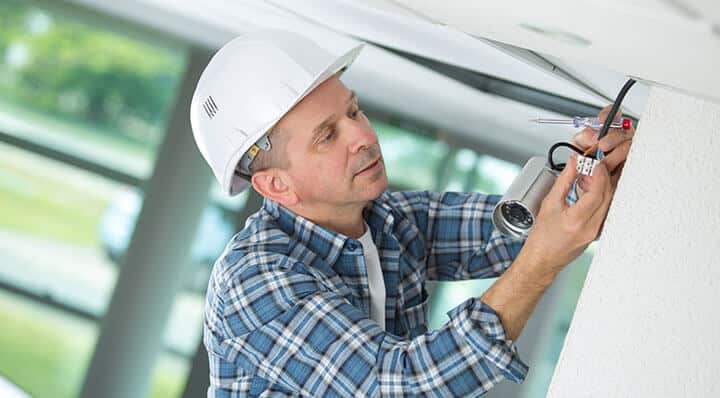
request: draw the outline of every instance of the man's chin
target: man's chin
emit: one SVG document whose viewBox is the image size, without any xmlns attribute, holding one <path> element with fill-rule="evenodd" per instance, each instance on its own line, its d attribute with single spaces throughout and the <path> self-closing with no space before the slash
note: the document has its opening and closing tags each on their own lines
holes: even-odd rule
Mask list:
<svg viewBox="0 0 720 398">
<path fill-rule="evenodd" d="M 389 184 L 386 174 L 383 169 L 383 173 L 377 179 L 373 181 L 368 184 L 365 190 L 366 198 L 368 200 L 372 200 L 378 197 L 388 188 Z"/>
</svg>

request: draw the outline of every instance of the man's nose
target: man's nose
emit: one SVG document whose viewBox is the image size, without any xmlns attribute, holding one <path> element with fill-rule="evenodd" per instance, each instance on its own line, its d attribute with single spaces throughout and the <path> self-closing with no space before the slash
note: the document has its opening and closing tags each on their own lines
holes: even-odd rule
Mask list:
<svg viewBox="0 0 720 398">
<path fill-rule="evenodd" d="M 374 131 L 363 115 L 362 118 L 364 120 L 353 121 L 350 124 L 351 134 L 348 135 L 351 137 L 350 150 L 353 154 L 363 149 L 366 149 L 371 146 L 378 143 L 377 137 Z"/>
</svg>

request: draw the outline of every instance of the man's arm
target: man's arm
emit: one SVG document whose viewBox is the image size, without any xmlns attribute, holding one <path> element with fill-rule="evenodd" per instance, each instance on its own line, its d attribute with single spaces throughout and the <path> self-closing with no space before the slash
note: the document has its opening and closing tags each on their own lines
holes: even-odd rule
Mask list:
<svg viewBox="0 0 720 398">
<path fill-rule="evenodd" d="M 571 206 L 560 198 L 566 198 L 576 176 L 575 167 L 575 157 L 571 157 L 566 167 L 543 202 L 535 225 L 518 257 L 509 270 L 494 283 L 480 299 L 496 310 L 502 320 L 508 337 L 513 340 L 518 337 L 542 294 L 563 267 L 582 253 L 586 246 L 597 237 L 604 221 L 632 143 L 634 128 L 627 130 L 613 129 L 598 143 L 605 156 L 592 177 L 584 176 L 578 179 L 580 198 Z M 573 143 L 584 150 L 597 143 L 597 131 L 587 128 L 573 137 Z M 604 122 L 612 106 L 608 104 L 598 115 L 599 121 Z"/>
<path fill-rule="evenodd" d="M 575 205 L 569 206 L 565 200 L 576 176 L 575 164 L 576 160 L 573 155 L 564 170 L 557 179 L 550 192 L 543 201 L 535 224 L 524 246 L 513 264 L 481 297 L 482 301 L 494 309 L 500 317 L 505 328 L 507 337 L 513 340 L 517 339 L 540 298 L 564 266 L 581 254 L 588 244 L 596 238 L 603 223 L 612 199 L 614 189 L 604 160 L 600 162 L 586 184 L 587 190 Z"/>
<path fill-rule="evenodd" d="M 524 241 L 502 235 L 494 227 L 492 220 L 492 210 L 501 196 L 476 193 L 458 193 L 450 192 L 440 193 L 424 191 L 420 192 L 395 192 L 390 194 L 396 201 L 396 206 L 421 230 L 427 247 L 427 278 L 433 280 L 454 280 L 496 277 L 504 272 L 519 253 Z M 634 136 L 634 127 L 628 130 L 620 129 L 610 129 L 608 134 L 598 143 L 596 130 L 586 128 L 573 137 L 573 143 L 584 150 L 596 143 L 605 154 L 604 161 L 610 176 L 610 180 L 613 191 L 617 185 Z M 574 188 L 565 190 L 566 205 L 574 205 L 578 199 L 588 188 L 589 176 L 583 176 L 577 180 L 578 192 Z M 612 105 L 607 105 L 597 116 L 602 123 L 608 115 Z M 618 112 L 617 121 L 622 116 Z"/>
<path fill-rule="evenodd" d="M 518 359 L 514 344 L 506 338 L 502 323 L 493 310 L 477 298 L 471 298 L 448 312 L 450 319 L 442 328 L 409 340 L 386 332 L 343 297 L 327 289 L 309 274 L 303 263 L 251 266 L 232 277 L 233 281 L 211 306 L 213 315 L 206 336 L 207 351 L 223 360 L 210 363 L 231 363 L 250 373 L 302 396 L 315 397 L 328 395 L 341 397 L 470 396 L 480 395 L 504 378 L 517 382 L 524 380 L 528 367 Z M 224 379 L 222 365 L 217 369 L 211 369 L 211 380 L 217 383 L 215 391 L 238 393 L 232 388 L 243 388 L 243 384 Z"/>
</svg>

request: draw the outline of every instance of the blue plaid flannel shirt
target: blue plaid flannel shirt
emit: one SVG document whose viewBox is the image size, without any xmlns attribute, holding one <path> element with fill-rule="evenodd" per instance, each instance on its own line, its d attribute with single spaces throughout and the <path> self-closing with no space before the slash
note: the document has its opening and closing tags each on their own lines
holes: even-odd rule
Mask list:
<svg viewBox="0 0 720 398">
<path fill-rule="evenodd" d="M 518 357 L 516 347 L 505 335 L 504 328 L 494 310 L 473 296 L 448 312 L 449 320 L 440 329 L 428 332 L 426 280 L 457 280 L 496 277 L 509 267 L 524 242 L 503 236 L 492 225 L 491 214 L 499 196 L 476 193 L 386 192 L 365 207 L 363 214 L 378 250 L 386 289 L 386 331 L 369 318 L 370 300 L 366 267 L 360 242 L 321 227 L 266 198 L 260 210 L 249 218 L 244 229 L 233 237 L 214 266 L 208 289 L 203 340 L 209 353 L 210 379 L 209 397 L 336 397 L 479 396 L 504 378 L 516 382 L 524 381 L 528 368 Z"/>
</svg>

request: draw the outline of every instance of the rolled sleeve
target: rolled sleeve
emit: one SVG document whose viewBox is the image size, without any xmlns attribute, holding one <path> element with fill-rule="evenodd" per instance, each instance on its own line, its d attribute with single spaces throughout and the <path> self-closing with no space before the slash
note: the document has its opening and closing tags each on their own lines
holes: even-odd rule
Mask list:
<svg viewBox="0 0 720 398">
<path fill-rule="evenodd" d="M 458 329 L 476 351 L 494 365 L 503 375 L 507 379 L 517 383 L 522 383 L 527 375 L 528 367 L 519 357 L 515 343 L 506 337 L 504 328 L 496 312 L 489 306 L 476 298 L 470 298 L 446 313 L 458 325 Z"/>
</svg>

